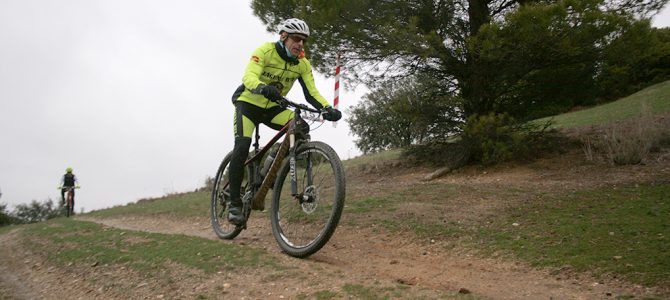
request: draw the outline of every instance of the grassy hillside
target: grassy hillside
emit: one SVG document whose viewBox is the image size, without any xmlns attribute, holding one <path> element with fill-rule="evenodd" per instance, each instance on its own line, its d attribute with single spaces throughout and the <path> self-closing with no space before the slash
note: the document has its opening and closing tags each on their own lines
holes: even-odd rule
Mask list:
<svg viewBox="0 0 670 300">
<path fill-rule="evenodd" d="M 549 120 L 553 120 L 556 127 L 565 128 L 571 128 L 590 125 L 604 125 L 632 118 L 643 114 L 645 110 L 652 114 L 664 114 L 670 112 L 670 81 L 666 81 L 646 88 L 630 96 L 602 105 L 578 111 L 562 114 L 557 116 L 544 118 L 539 120 L 540 122 Z"/>
<path fill-rule="evenodd" d="M 141 200 L 135 203 L 131 203 L 124 206 L 119 206 L 108 209 L 99 210 L 88 213 L 87 215 L 93 217 L 137 216 L 168 216 L 172 218 L 183 218 L 209 216 L 205 213 L 209 208 L 209 192 L 205 191 L 186 193 L 167 196 L 162 198 L 148 199 Z"/>
</svg>

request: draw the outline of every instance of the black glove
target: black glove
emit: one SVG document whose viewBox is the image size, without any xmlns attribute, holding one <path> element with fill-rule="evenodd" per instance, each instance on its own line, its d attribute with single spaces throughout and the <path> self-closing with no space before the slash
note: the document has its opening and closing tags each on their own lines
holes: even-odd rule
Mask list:
<svg viewBox="0 0 670 300">
<path fill-rule="evenodd" d="M 259 93 L 271 101 L 276 102 L 278 102 L 283 99 L 283 98 L 280 92 L 275 86 L 269 85 L 262 85 L 258 87 L 258 89 Z"/>
<path fill-rule="evenodd" d="M 330 106 L 325 108 L 324 107 L 322 115 L 325 120 L 332 121 L 337 121 L 341 118 L 342 114 L 339 110 Z"/>
</svg>

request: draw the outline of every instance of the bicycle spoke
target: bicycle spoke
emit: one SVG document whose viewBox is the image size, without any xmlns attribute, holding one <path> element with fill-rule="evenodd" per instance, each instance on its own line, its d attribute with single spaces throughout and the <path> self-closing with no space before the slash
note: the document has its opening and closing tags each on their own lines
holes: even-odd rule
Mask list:
<svg viewBox="0 0 670 300">
<path fill-rule="evenodd" d="M 295 170 L 298 192 L 302 199 L 295 199 L 291 194 L 291 177 L 288 173 L 288 165 L 283 169 L 283 173 L 279 175 L 281 182 L 281 188 L 275 192 L 273 200 L 273 233 L 284 250 L 290 254 L 296 256 L 308 255 L 320 249 L 330 237 L 336 226 L 343 206 L 344 186 L 343 171 L 338 159 L 336 164 L 332 164 L 328 156 L 336 156 L 333 149 L 324 144 L 311 142 L 316 145 L 312 148 L 306 147 L 296 155 Z M 311 180 L 307 169 L 308 165 L 311 165 Z"/>
<path fill-rule="evenodd" d="M 227 202 L 230 196 L 228 188 L 228 171 L 231 154 L 228 154 L 221 164 L 215 178 L 212 194 L 210 213 L 211 222 L 214 230 L 218 237 L 224 239 L 231 239 L 236 237 L 240 233 L 241 229 L 236 226 L 229 223 L 227 219 L 229 204 Z M 245 169 L 241 190 L 245 190 L 248 182 L 247 178 L 248 174 Z"/>
</svg>

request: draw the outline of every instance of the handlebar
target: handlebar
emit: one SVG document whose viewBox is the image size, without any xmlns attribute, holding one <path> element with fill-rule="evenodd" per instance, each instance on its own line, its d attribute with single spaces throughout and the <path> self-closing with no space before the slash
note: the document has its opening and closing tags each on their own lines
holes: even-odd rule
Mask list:
<svg viewBox="0 0 670 300">
<path fill-rule="evenodd" d="M 278 104 L 283 107 L 292 107 L 300 109 L 305 111 L 309 111 L 309 112 L 321 114 L 321 110 L 315 109 L 303 104 L 294 102 L 284 97 L 282 97 L 282 99 L 278 101 Z"/>
<path fill-rule="evenodd" d="M 74 189 L 78 189 L 81 187 L 79 186 L 62 186 L 57 188 L 58 189 L 67 189 L 69 190 Z"/>
</svg>

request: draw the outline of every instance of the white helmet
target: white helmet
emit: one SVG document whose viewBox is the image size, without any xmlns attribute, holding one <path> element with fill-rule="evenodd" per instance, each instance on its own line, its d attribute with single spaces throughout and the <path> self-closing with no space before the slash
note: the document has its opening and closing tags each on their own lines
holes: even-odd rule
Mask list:
<svg viewBox="0 0 670 300">
<path fill-rule="evenodd" d="M 295 33 L 304 35 L 309 38 L 310 33 L 308 25 L 302 20 L 294 18 L 290 18 L 281 22 L 278 28 L 280 33 L 284 31 L 290 34 L 294 34 Z"/>
</svg>

